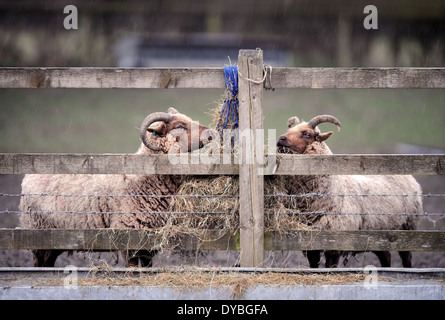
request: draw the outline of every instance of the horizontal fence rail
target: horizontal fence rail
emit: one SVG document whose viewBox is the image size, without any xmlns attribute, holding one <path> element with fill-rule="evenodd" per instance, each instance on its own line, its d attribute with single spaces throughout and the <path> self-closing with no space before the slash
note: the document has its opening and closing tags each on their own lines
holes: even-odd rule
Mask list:
<svg viewBox="0 0 445 320">
<path fill-rule="evenodd" d="M 264 250 L 318 250 L 369 251 L 445 251 L 445 231 L 365 231 L 299 231 L 277 232 L 264 232 Z M 140 229 L 66 229 L 38 230 L 16 229 L 0 229 L 0 248 L 7 249 L 49 249 L 72 250 L 130 250 L 145 249 L 149 250 L 159 245 L 162 237 L 151 231 Z M 239 233 L 226 233 L 222 235 L 220 231 L 209 230 L 198 238 L 192 235 L 184 234 L 178 236 L 175 241 L 180 250 L 239 250 Z"/>
<path fill-rule="evenodd" d="M 176 163 L 171 161 L 168 155 L 105 154 L 40 154 L 2 153 L 0 157 L 0 174 L 148 174 L 201 175 L 239 175 L 239 167 L 237 158 L 222 156 L 218 158 L 201 155 L 186 155 L 184 163 Z M 268 175 L 353 175 L 385 175 L 389 174 L 402 175 L 445 175 L 445 155 L 320 155 L 278 155 L 266 156 L 263 174 Z"/>
<path fill-rule="evenodd" d="M 408 175 L 440 175 L 445 174 L 445 155 L 361 155 L 357 154 L 351 155 L 277 155 L 277 160 L 278 164 L 276 169 L 275 174 L 286 175 L 290 174 L 297 175 L 365 175 L 385 175 L 389 174 Z"/>
<path fill-rule="evenodd" d="M 2 67 L 0 71 L 0 88 L 225 88 L 225 81 L 223 68 L 103 68 L 91 67 L 87 68 L 51 67 Z M 402 67 L 398 68 L 266 68 L 265 86 L 271 88 L 393 88 L 445 88 L 445 68 L 423 68 Z"/>
<path fill-rule="evenodd" d="M 231 175 L 238 174 L 239 170 L 237 165 L 227 164 L 208 164 L 200 163 L 202 157 L 188 154 L 184 154 L 187 158 L 184 164 L 172 162 L 168 155 L 146 155 L 124 154 L 0 154 L 0 174 L 113 174 L 183 174 L 207 175 L 218 174 Z"/>
<path fill-rule="evenodd" d="M 225 80 L 222 68 L 112 68 L 98 68 L 94 67 L 86 68 L 56 68 L 27 67 L 23 68 L 0 68 L 0 88 L 225 88 Z"/>
<path fill-rule="evenodd" d="M 445 88 L 445 68 L 412 68 L 407 68 L 273 68 L 272 73 L 270 86 L 273 88 L 309 88 L 313 89 L 322 88 L 391 88 L 395 89 L 402 88 Z"/>
</svg>

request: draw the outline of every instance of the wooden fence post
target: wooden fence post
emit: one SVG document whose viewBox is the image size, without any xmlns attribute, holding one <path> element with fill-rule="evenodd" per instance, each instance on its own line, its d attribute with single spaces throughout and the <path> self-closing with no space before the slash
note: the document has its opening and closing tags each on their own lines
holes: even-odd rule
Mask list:
<svg viewBox="0 0 445 320">
<path fill-rule="evenodd" d="M 239 174 L 240 192 L 240 263 L 241 267 L 262 267 L 264 258 L 264 202 L 263 175 L 258 173 L 258 164 L 260 163 L 257 158 L 257 144 L 258 134 L 263 134 L 263 131 L 258 129 L 263 129 L 262 92 L 263 85 L 262 81 L 263 75 L 263 52 L 259 49 L 254 50 L 240 50 L 238 58 L 239 86 L 239 121 L 240 139 L 239 143 L 240 149 L 240 170 Z"/>
</svg>

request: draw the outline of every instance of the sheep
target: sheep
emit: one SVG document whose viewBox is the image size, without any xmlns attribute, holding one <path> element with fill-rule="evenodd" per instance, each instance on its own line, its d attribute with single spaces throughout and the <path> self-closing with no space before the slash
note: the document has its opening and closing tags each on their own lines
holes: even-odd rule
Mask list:
<svg viewBox="0 0 445 320">
<path fill-rule="evenodd" d="M 168 210 L 171 201 L 169 197 L 149 198 L 142 195 L 172 195 L 176 193 L 181 183 L 181 176 L 176 175 L 150 175 L 104 174 L 91 175 L 85 174 L 59 174 L 55 175 L 41 174 L 27 174 L 22 181 L 22 196 L 20 202 L 20 209 L 23 213 L 20 218 L 21 227 L 31 229 L 87 229 L 110 228 L 132 228 L 137 229 L 162 227 L 165 223 L 167 215 L 162 213 L 150 214 L 138 212 L 164 212 Z M 208 127 L 201 125 L 173 108 L 169 108 L 167 113 L 163 112 L 156 112 L 147 116 L 142 123 L 140 130 L 141 144 L 136 154 L 150 154 L 175 152 L 196 150 L 206 144 L 214 135 Z M 140 250 L 122 252 L 128 266 L 137 266 L 139 262 L 143 266 L 151 266 L 153 257 L 157 251 Z M 32 250 L 34 261 L 34 266 L 43 267 L 53 267 L 57 258 L 64 250 Z M 105 212 L 132 212 L 123 214 L 109 214 Z M 46 194 L 58 196 L 37 196 L 31 194 Z M 124 195 L 116 197 L 103 197 L 103 195 Z M 89 195 L 80 197 L 74 196 L 69 197 L 61 195 Z M 88 214 L 84 213 L 67 213 L 72 212 L 97 212 Z"/>
<path fill-rule="evenodd" d="M 418 214 L 423 213 L 421 194 L 423 193 L 420 186 L 414 177 L 405 175 L 380 176 L 352 175 L 308 175 L 290 177 L 286 186 L 290 194 L 298 194 L 311 193 L 332 195 L 327 197 L 300 198 L 299 208 L 304 212 L 354 213 L 359 215 L 335 215 L 317 214 L 307 215 L 312 226 L 327 230 L 415 230 L 420 218 Z M 288 132 L 278 138 L 277 147 L 279 153 L 302 154 L 333 154 L 325 142 L 334 132 L 321 133 L 317 126 L 321 123 L 329 122 L 335 124 L 340 132 L 341 125 L 337 118 L 329 115 L 315 116 L 308 122 L 300 122 L 297 116 L 288 119 Z M 325 251 L 325 267 L 337 266 L 341 255 L 348 255 L 337 251 Z M 305 254 L 311 267 L 318 267 L 322 251 L 307 251 Z M 374 251 L 383 267 L 391 267 L 391 257 L 389 251 Z M 399 252 L 404 267 L 411 267 L 411 253 L 406 251 Z M 356 195 L 410 194 L 414 196 L 397 197 L 379 196 L 334 196 L 337 195 Z M 365 213 L 413 213 L 406 215 L 370 215 Z"/>
</svg>

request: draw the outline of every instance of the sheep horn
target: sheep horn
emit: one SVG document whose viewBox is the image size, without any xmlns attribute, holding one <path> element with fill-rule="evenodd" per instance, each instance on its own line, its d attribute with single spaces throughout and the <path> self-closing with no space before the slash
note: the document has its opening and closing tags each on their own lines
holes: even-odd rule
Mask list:
<svg viewBox="0 0 445 320">
<path fill-rule="evenodd" d="M 169 107 L 168 109 L 168 113 L 171 114 L 179 114 L 180 112 L 176 109 L 173 107 Z"/>
<path fill-rule="evenodd" d="M 300 121 L 298 117 L 294 116 L 295 117 L 290 117 L 287 122 L 287 125 L 289 129 L 292 125 L 296 125 L 300 124 Z"/>
<path fill-rule="evenodd" d="M 155 151 L 159 151 L 161 149 L 160 148 L 152 145 L 149 141 L 146 134 L 148 129 L 151 124 L 155 122 L 160 121 L 167 123 L 171 121 L 173 117 L 169 114 L 164 112 L 156 112 L 147 116 L 142 123 L 140 131 L 140 137 L 142 141 L 146 147 Z"/>
<path fill-rule="evenodd" d="M 333 116 L 329 115 L 319 115 L 321 116 L 317 116 L 311 119 L 308 123 L 313 128 L 317 127 L 320 123 L 330 122 L 336 125 L 338 129 L 339 132 L 341 128 L 341 125 L 338 119 Z"/>
</svg>

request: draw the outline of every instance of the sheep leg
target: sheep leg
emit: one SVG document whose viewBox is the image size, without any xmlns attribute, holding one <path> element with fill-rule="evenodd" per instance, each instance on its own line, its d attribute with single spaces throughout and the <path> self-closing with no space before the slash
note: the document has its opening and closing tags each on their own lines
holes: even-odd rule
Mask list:
<svg viewBox="0 0 445 320">
<path fill-rule="evenodd" d="M 142 268 L 143 267 L 152 267 L 152 260 L 156 254 L 158 252 L 154 250 L 155 251 L 142 250 L 137 253 L 137 257 L 138 255 L 141 263 Z"/>
<path fill-rule="evenodd" d="M 137 255 L 137 251 L 131 250 L 125 250 L 127 251 L 122 251 L 122 254 L 126 263 L 126 266 L 129 267 L 138 267 L 139 265 L 139 256 Z"/>
<path fill-rule="evenodd" d="M 402 263 L 403 267 L 407 268 L 411 268 L 412 266 L 412 261 L 411 263 L 412 255 L 410 251 L 399 251 L 399 254 L 402 260 Z"/>
<path fill-rule="evenodd" d="M 141 250 L 137 251 L 133 250 L 129 250 L 127 251 L 123 251 L 123 255 L 125 260 L 126 260 L 127 267 L 138 267 L 140 262 L 142 267 L 151 267 L 152 265 L 152 260 L 155 255 L 156 255 L 157 251 Z"/>
<path fill-rule="evenodd" d="M 314 250 L 310 251 L 303 251 L 303 253 L 306 257 L 308 260 L 311 269 L 312 268 L 318 268 L 320 262 L 321 256 L 322 251 L 318 250 Z"/>
<path fill-rule="evenodd" d="M 34 259 L 34 267 L 54 267 L 57 257 L 64 251 L 58 250 L 32 250 L 32 252 Z"/>
<path fill-rule="evenodd" d="M 373 252 L 378 258 L 382 267 L 391 267 L 391 255 L 389 251 L 373 251 Z"/>
<path fill-rule="evenodd" d="M 339 262 L 340 256 L 340 255 L 339 251 L 326 251 L 325 253 L 325 257 L 326 261 L 325 262 L 325 266 L 326 268 L 337 267 Z"/>
</svg>

